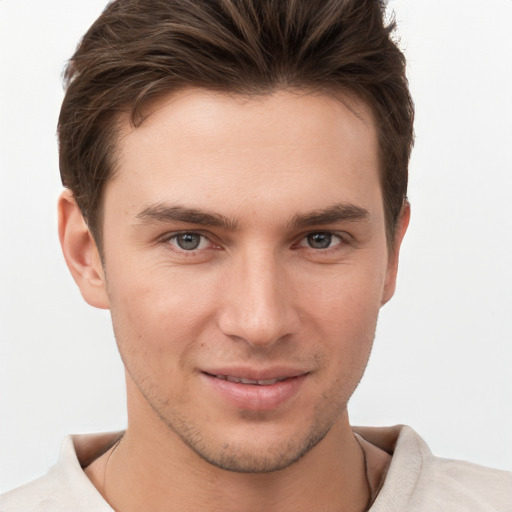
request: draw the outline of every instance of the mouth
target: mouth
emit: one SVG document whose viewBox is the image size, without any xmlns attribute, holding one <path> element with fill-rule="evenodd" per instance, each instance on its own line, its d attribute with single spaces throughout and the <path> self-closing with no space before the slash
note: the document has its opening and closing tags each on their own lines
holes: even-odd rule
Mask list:
<svg viewBox="0 0 512 512">
<path fill-rule="evenodd" d="M 282 382 L 288 379 L 294 377 L 281 377 L 269 379 L 252 379 L 244 377 L 238 377 L 230 375 L 214 375 L 204 371 L 205 374 L 218 379 L 234 383 L 239 383 L 249 385 L 265 386 L 269 386 L 277 383 L 278 382 Z"/>
<path fill-rule="evenodd" d="M 300 397 L 300 390 L 310 374 L 306 371 L 296 371 L 282 368 L 265 371 L 259 371 L 244 369 L 233 369 L 201 371 L 203 377 L 214 395 L 237 409 L 257 411 L 268 411 L 276 409 Z"/>
</svg>

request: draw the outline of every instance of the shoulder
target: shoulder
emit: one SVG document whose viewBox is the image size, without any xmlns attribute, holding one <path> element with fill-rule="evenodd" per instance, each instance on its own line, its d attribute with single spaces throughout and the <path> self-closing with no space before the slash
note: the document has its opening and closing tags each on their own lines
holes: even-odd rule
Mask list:
<svg viewBox="0 0 512 512">
<path fill-rule="evenodd" d="M 54 512 L 65 511 L 70 502 L 70 498 L 67 494 L 65 486 L 62 486 L 60 482 L 55 480 L 50 473 L 40 478 L 0 496 L 0 512 Z"/>
<path fill-rule="evenodd" d="M 412 428 L 405 426 L 399 426 L 384 429 L 362 428 L 360 434 L 372 443 L 391 454 L 392 458 L 383 486 L 370 511 L 375 512 L 430 512 L 434 510 L 448 510 L 452 512 L 503 512 L 512 508 L 512 473 L 483 467 L 469 462 L 446 459 L 434 456 L 422 438 Z"/>
<path fill-rule="evenodd" d="M 60 458 L 57 464 L 50 469 L 46 475 L 0 496 L 0 512 L 112 512 L 111 507 L 106 503 L 82 470 L 89 460 L 102 450 L 119 434 L 110 434 L 79 436 L 68 436 L 62 444 Z"/>
<path fill-rule="evenodd" d="M 480 466 L 469 462 L 446 459 L 431 456 L 425 460 L 424 465 L 419 477 L 414 498 L 420 503 L 429 501 L 430 505 L 436 504 L 445 506 L 450 505 L 452 511 L 502 511 L 509 510 L 512 505 L 512 474 L 502 471 Z"/>
</svg>

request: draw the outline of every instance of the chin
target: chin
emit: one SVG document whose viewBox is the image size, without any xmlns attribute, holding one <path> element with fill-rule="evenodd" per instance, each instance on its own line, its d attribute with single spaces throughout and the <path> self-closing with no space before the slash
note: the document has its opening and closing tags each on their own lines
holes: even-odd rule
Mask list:
<svg viewBox="0 0 512 512">
<path fill-rule="evenodd" d="M 269 473 L 285 469 L 298 461 L 316 445 L 324 436 L 317 438 L 309 438 L 298 444 L 292 441 L 278 443 L 269 447 L 267 443 L 265 448 L 258 446 L 248 447 L 247 443 L 227 444 L 216 450 L 211 448 L 201 449 L 201 447 L 193 446 L 192 449 L 204 460 L 210 464 L 222 470 L 240 473 Z"/>
<path fill-rule="evenodd" d="M 305 432 L 288 432 L 286 428 L 280 428 L 276 425 L 271 428 L 267 428 L 259 422 L 241 432 L 225 435 L 224 440 L 214 433 L 209 435 L 189 427 L 181 430 L 176 424 L 168 425 L 175 434 L 204 461 L 222 470 L 240 473 L 269 473 L 285 469 L 300 460 L 326 436 L 331 429 L 333 424 L 313 425 Z M 224 434 L 230 429 L 222 429 Z"/>
</svg>

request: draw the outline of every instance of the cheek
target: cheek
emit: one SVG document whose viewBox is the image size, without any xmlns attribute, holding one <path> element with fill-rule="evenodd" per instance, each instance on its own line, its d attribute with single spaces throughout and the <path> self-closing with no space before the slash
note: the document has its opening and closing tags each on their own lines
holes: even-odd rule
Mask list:
<svg viewBox="0 0 512 512">
<path fill-rule="evenodd" d="M 383 286 L 383 274 L 368 272 L 350 272 L 339 268 L 339 272 L 328 279 L 318 279 L 308 285 L 308 293 L 303 295 L 304 299 L 302 303 L 301 311 L 303 319 L 308 318 L 308 338 L 317 339 L 320 347 L 323 347 L 324 355 L 328 361 L 335 362 L 335 366 L 344 373 L 352 368 L 360 368 L 365 366 L 371 350 L 380 306 Z"/>
<path fill-rule="evenodd" d="M 376 316 L 380 307 L 384 283 L 384 269 L 379 269 L 384 265 L 378 265 L 359 268 L 355 265 L 341 265 L 321 274 L 310 275 L 302 279 L 300 285 L 296 290 L 296 294 L 301 296 L 302 309 L 304 314 L 313 316 L 320 325 L 332 326 L 361 328 L 368 323 L 368 320 Z M 341 333 L 347 329 L 340 329 Z"/>
<path fill-rule="evenodd" d="M 156 370 L 168 371 L 170 366 L 183 365 L 186 355 L 198 344 L 199 334 L 213 315 L 212 286 L 211 279 L 203 279 L 172 268 L 158 268 L 150 269 L 141 265 L 137 265 L 138 272 L 132 272 L 133 279 L 126 279 L 126 273 L 131 267 L 124 262 L 123 266 L 119 265 L 108 273 L 109 291 L 112 319 L 117 342 L 123 359 L 128 358 L 133 359 L 134 364 L 140 364 L 144 361 L 150 362 Z M 163 357 L 165 353 L 172 353 L 172 358 Z M 140 272 L 141 268 L 147 268 L 144 272 Z M 122 268 L 124 272 L 116 272 Z"/>
</svg>

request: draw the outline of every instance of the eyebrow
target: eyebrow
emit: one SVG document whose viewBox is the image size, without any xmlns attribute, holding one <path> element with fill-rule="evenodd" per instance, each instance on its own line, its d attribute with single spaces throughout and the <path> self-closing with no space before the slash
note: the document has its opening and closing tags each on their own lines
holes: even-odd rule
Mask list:
<svg viewBox="0 0 512 512">
<path fill-rule="evenodd" d="M 343 221 L 349 221 L 353 222 L 358 221 L 365 221 L 369 219 L 370 215 L 368 210 L 359 206 L 348 203 L 343 203 L 341 204 L 334 205 L 325 209 L 312 211 L 307 213 L 294 216 L 290 224 L 297 228 L 302 228 L 316 225 L 331 224 Z"/>
<path fill-rule="evenodd" d="M 238 221 L 231 219 L 220 214 L 207 212 L 200 209 L 169 205 L 163 203 L 159 203 L 145 207 L 136 217 L 139 220 L 144 224 L 148 224 L 152 222 L 180 222 L 207 226 L 212 227 L 219 227 L 229 230 L 234 231 L 238 229 Z M 359 206 L 348 203 L 343 203 L 331 206 L 327 208 L 306 213 L 295 215 L 290 222 L 289 225 L 295 228 L 302 228 L 317 225 L 331 224 L 343 221 L 363 221 L 368 219 L 370 215 L 369 211 Z"/>
<path fill-rule="evenodd" d="M 136 215 L 136 218 L 146 225 L 152 222 L 169 222 L 176 221 L 186 223 L 195 224 L 213 227 L 220 227 L 229 230 L 236 230 L 238 226 L 238 222 L 228 218 L 220 214 L 206 212 L 200 209 L 183 207 L 184 206 L 175 206 L 158 203 L 144 208 L 141 212 Z"/>
</svg>

